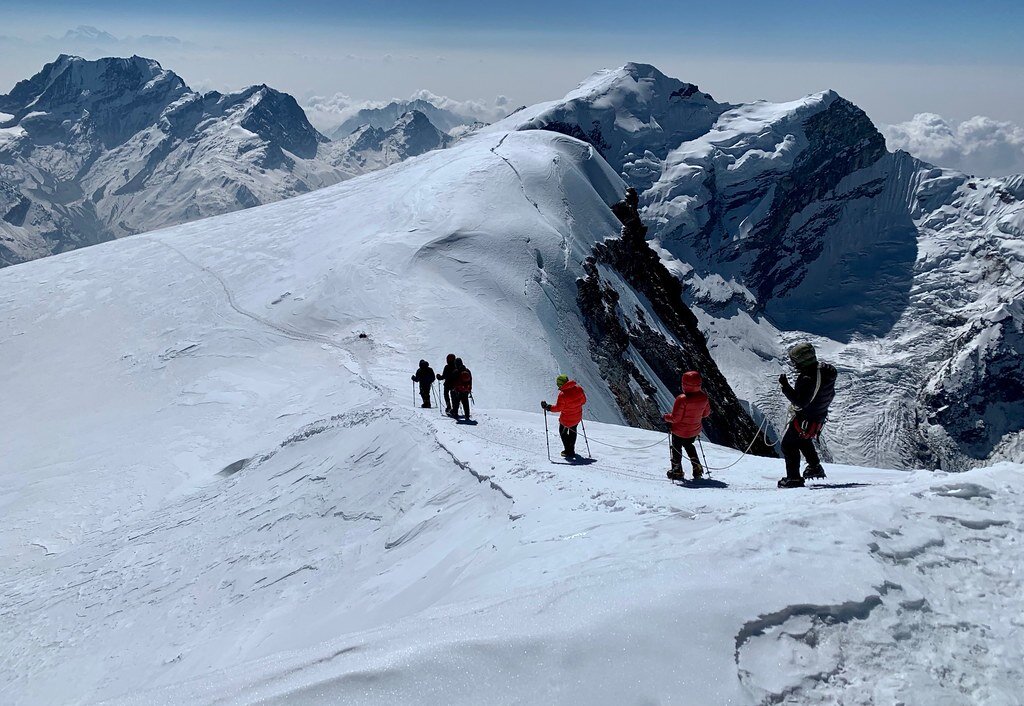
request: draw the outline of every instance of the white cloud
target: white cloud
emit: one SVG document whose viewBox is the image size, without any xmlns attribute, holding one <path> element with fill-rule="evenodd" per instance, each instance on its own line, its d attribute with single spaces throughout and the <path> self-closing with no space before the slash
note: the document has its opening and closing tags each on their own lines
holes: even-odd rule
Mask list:
<svg viewBox="0 0 1024 706">
<path fill-rule="evenodd" d="M 509 99 L 501 94 L 492 101 L 487 101 L 482 99 L 461 101 L 437 94 L 425 89 L 421 89 L 410 95 L 410 100 L 420 99 L 431 103 L 440 108 L 487 123 L 494 122 L 508 114 Z"/>
<path fill-rule="evenodd" d="M 1024 173 L 1024 128 L 1011 122 L 999 121 L 979 115 L 957 124 L 933 113 L 919 113 L 907 122 L 881 127 L 890 149 L 900 148 L 935 165 L 957 169 L 978 176 L 999 176 Z"/>
</svg>

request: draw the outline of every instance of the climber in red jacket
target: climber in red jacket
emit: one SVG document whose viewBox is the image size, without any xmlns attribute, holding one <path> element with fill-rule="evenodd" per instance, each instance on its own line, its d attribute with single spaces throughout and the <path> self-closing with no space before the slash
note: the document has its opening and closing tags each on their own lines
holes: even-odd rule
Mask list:
<svg viewBox="0 0 1024 706">
<path fill-rule="evenodd" d="M 564 447 L 561 456 L 570 460 L 575 458 L 575 445 L 577 438 L 577 427 L 582 419 L 582 411 L 587 399 L 583 388 L 574 381 L 569 379 L 567 375 L 562 374 L 557 377 L 556 381 L 559 391 L 555 405 L 550 405 L 545 401 L 541 402 L 541 407 L 547 411 L 560 412 L 559 423 L 559 434 Z"/>
<path fill-rule="evenodd" d="M 682 450 L 685 449 L 691 463 L 694 480 L 702 478 L 703 470 L 693 443 L 702 431 L 702 420 L 711 415 L 711 407 L 707 396 L 702 389 L 702 379 L 697 371 L 687 371 L 682 377 L 682 393 L 675 400 L 672 412 L 663 416 L 671 428 L 671 467 L 666 476 L 673 480 L 681 480 L 685 478 L 681 464 Z"/>
</svg>

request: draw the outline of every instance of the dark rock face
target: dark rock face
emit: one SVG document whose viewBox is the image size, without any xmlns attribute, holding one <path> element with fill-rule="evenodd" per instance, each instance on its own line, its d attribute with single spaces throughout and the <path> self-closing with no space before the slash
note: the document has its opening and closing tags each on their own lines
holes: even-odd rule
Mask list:
<svg viewBox="0 0 1024 706">
<path fill-rule="evenodd" d="M 436 128 L 425 114 L 417 110 L 411 110 L 400 117 L 391 128 L 384 133 L 382 142 L 386 143 L 401 154 L 402 158 L 417 156 L 436 149 L 440 149 L 449 145 L 451 141 L 450 136 Z"/>
<path fill-rule="evenodd" d="M 768 301 L 778 289 L 791 283 L 794 274 L 779 266 L 780 252 L 799 251 L 802 263 L 811 262 L 819 256 L 824 244 L 820 234 L 840 218 L 842 208 L 838 207 L 817 222 L 814 228 L 803 233 L 798 243 L 787 242 L 787 235 L 795 215 L 814 202 L 823 199 L 847 176 L 876 162 L 887 154 L 884 139 L 863 111 L 845 99 L 838 98 L 825 110 L 810 117 L 804 125 L 810 144 L 795 162 L 793 169 L 774 182 L 775 191 L 770 214 L 736 252 L 736 256 L 748 246 L 759 250 L 746 280 L 755 284 L 759 301 Z M 881 184 L 864 187 L 880 191 Z"/>
<path fill-rule="evenodd" d="M 661 262 L 636 225 L 640 220 L 626 217 L 621 239 L 609 239 L 595 246 L 593 256 L 584 263 L 586 277 L 578 280 L 578 302 L 590 340 L 591 354 L 630 425 L 662 430 L 665 426 L 655 397 L 657 388 L 628 356 L 631 347 L 664 386 L 674 393 L 679 393 L 681 374 L 689 369 L 700 372 L 704 380 L 704 388 L 712 402 L 712 416 L 704 422 L 709 440 L 743 450 L 754 440 L 750 453 L 775 457 L 774 449 L 757 433 L 758 427 L 738 399 L 712 358 L 695 316 L 682 300 L 682 285 Z M 609 268 L 635 291 L 650 302 L 658 321 L 652 324 L 639 306 L 633 311 L 623 311 L 618 292 L 600 276 L 599 265 Z M 661 334 L 659 327 L 669 332 L 673 341 Z"/>
<path fill-rule="evenodd" d="M 13 114 L 18 121 L 30 112 L 46 113 L 22 125 L 35 140 L 64 139 L 64 123 L 69 120 L 79 126 L 79 133 L 86 132 L 96 138 L 104 149 L 110 149 L 122 144 L 139 131 L 153 124 L 168 105 L 189 92 L 183 81 L 171 72 L 166 72 L 154 61 L 135 56 L 128 58 L 108 58 L 90 62 L 62 54 L 56 61 L 48 64 L 34 77 L 18 83 L 9 95 L 0 97 L 0 110 Z"/>
<path fill-rule="evenodd" d="M 260 94 L 259 100 L 248 112 L 241 122 L 240 126 L 258 135 L 268 142 L 303 159 L 311 159 L 316 156 L 319 144 L 328 142 L 327 138 L 316 131 L 308 121 L 304 113 L 293 97 L 264 86 L 258 86 L 241 95 L 243 100 L 249 99 L 247 93 Z"/>
</svg>

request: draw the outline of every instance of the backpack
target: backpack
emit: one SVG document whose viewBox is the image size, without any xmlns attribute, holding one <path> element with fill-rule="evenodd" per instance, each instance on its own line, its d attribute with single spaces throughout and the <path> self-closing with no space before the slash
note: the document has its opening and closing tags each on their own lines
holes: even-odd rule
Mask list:
<svg viewBox="0 0 1024 706">
<path fill-rule="evenodd" d="M 459 372 L 457 379 L 456 386 L 457 391 L 462 392 L 470 392 L 472 388 L 472 376 L 469 369 L 464 369 Z"/>
</svg>

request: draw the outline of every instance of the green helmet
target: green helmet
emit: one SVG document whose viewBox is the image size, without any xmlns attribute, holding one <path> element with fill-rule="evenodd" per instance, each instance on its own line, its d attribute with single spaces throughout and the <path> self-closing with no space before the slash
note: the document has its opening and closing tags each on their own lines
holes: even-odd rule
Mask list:
<svg viewBox="0 0 1024 706">
<path fill-rule="evenodd" d="M 804 342 L 796 345 L 789 349 L 788 354 L 790 359 L 794 366 L 798 368 L 808 367 L 817 365 L 816 353 L 812 344 L 808 342 Z"/>
<path fill-rule="evenodd" d="M 556 384 L 559 389 L 570 379 L 566 374 L 561 374 L 556 377 Z"/>
</svg>

